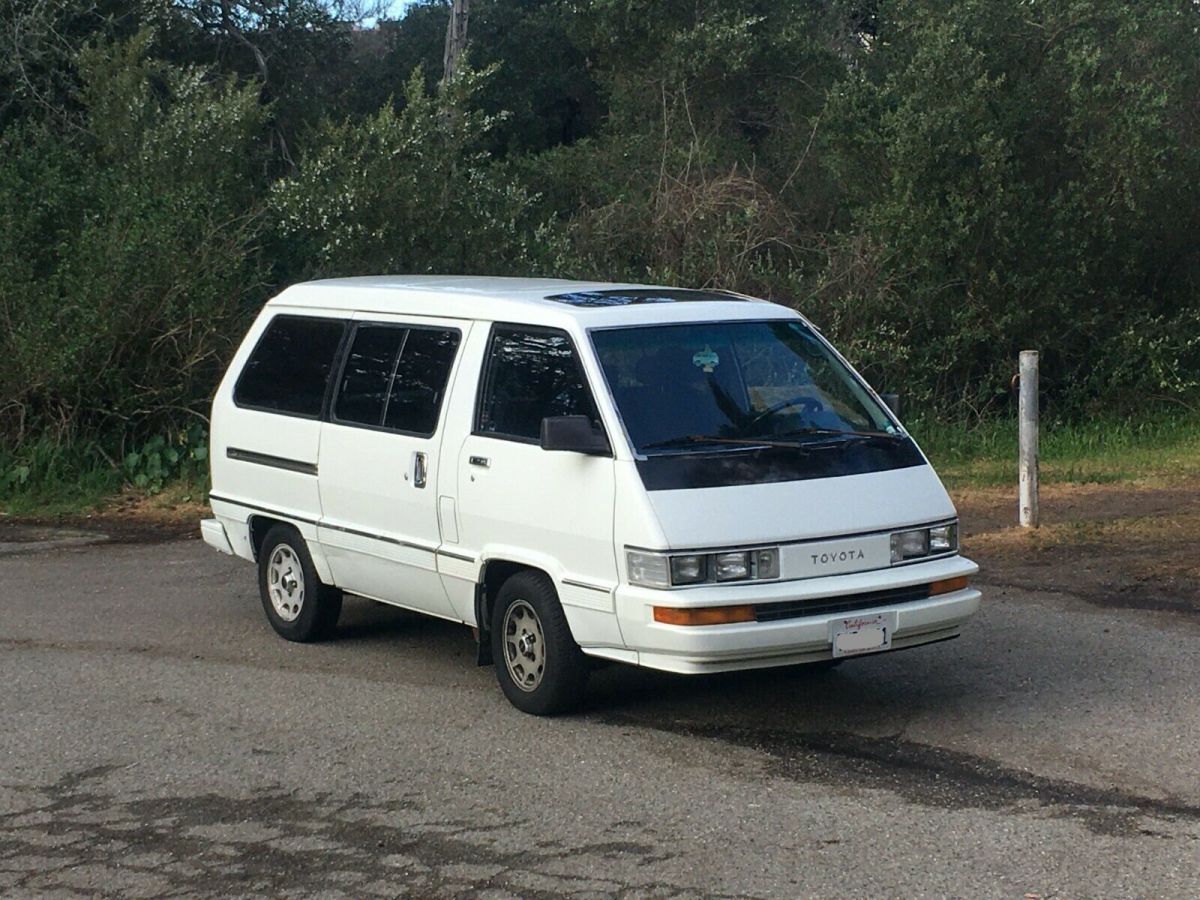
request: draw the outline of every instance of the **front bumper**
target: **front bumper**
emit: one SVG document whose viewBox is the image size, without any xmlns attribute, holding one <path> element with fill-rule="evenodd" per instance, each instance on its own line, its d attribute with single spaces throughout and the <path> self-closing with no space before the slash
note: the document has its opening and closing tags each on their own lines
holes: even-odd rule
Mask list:
<svg viewBox="0 0 1200 900">
<path fill-rule="evenodd" d="M 843 619 L 878 613 L 895 613 L 897 623 L 891 637 L 893 650 L 954 637 L 979 608 L 981 592 L 970 588 L 908 602 L 856 610 L 769 621 L 707 626 L 676 626 L 653 621 L 653 606 L 693 607 L 775 603 L 828 598 L 923 584 L 976 573 L 979 567 L 968 559 L 957 557 L 867 572 L 797 581 L 729 586 L 707 586 L 688 590 L 662 591 L 623 584 L 617 588 L 616 604 L 621 630 L 628 648 L 637 652 L 639 665 L 680 673 L 713 672 L 810 662 L 832 658 L 831 630 Z"/>
</svg>

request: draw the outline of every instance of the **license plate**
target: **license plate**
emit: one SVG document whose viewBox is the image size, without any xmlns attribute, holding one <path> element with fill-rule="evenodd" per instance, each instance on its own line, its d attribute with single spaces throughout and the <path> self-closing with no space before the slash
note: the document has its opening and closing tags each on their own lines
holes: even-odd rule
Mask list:
<svg viewBox="0 0 1200 900">
<path fill-rule="evenodd" d="M 834 658 L 882 651 L 890 648 L 893 628 L 892 617 L 886 614 L 878 614 L 844 619 L 834 623 L 832 630 L 832 654 Z"/>
</svg>

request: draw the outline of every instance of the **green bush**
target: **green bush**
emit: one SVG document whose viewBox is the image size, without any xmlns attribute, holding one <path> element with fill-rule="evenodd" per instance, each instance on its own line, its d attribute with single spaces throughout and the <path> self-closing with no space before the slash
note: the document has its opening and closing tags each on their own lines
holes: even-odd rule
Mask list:
<svg viewBox="0 0 1200 900">
<path fill-rule="evenodd" d="M 1164 347 L 1128 339 L 1145 324 L 1179 322 L 1178 311 L 1196 306 L 1200 280 L 1197 206 L 1188 199 L 1200 175 L 1194 99 L 1200 89 L 1198 16 L 1170 2 L 1139 4 L 1065 2 L 1034 6 L 971 0 L 955 3 L 903 0 L 880 11 L 878 46 L 831 91 L 824 131 L 825 160 L 847 194 L 850 229 L 823 280 L 822 303 L 844 304 L 841 270 L 862 265 L 873 273 L 852 294 L 870 328 L 894 327 L 907 349 L 894 376 L 928 403 L 976 411 L 1004 397 L 1017 350 L 1040 348 L 1048 393 L 1076 410 L 1097 398 L 1126 405 L 1144 402 L 1146 392 L 1182 394 L 1189 379 L 1163 378 Z M 843 249 L 864 246 L 865 263 Z"/>
<path fill-rule="evenodd" d="M 254 92 L 200 70 L 173 67 L 147 59 L 147 34 L 121 44 L 94 44 L 80 53 L 81 99 L 87 129 L 66 139 L 47 127 L 12 128 L 0 137 L 5 151 L 0 162 L 0 314 L 12 327 L 1 329 L 0 416 L 5 442 L 20 444 L 33 434 L 64 441 L 100 434 L 143 434 L 171 426 L 192 411 L 201 411 L 262 287 L 256 249 L 262 217 L 255 204 L 256 161 L 261 156 L 256 137 L 262 111 Z"/>
<path fill-rule="evenodd" d="M 531 226 L 527 213 L 532 197 L 480 148 L 497 119 L 471 107 L 471 98 L 489 73 L 468 72 L 446 88 L 428 92 L 419 68 L 407 82 L 399 112 L 390 102 L 364 120 L 329 123 L 312 138 L 314 143 L 294 174 L 275 183 L 270 198 L 277 239 L 273 248 L 288 281 L 324 276 L 393 273 L 521 273 L 528 267 Z"/>
<path fill-rule="evenodd" d="M 164 485 L 173 480 L 182 479 L 195 484 L 205 484 L 208 479 L 208 437 L 206 429 L 198 423 L 193 423 L 187 428 L 168 435 L 156 435 L 135 450 L 130 451 L 124 458 L 124 467 L 127 479 L 135 486 L 144 489 L 153 494 L 161 491 Z"/>
<path fill-rule="evenodd" d="M 1200 380 L 1200 124 L 1200 7 L 1180 0 L 1060 0 L 1041 4 L 968 0 L 895 0 L 886 4 L 776 0 L 583 0 L 478 0 L 469 57 L 488 65 L 442 86 L 438 74 L 447 10 L 436 0 L 411 5 L 402 20 L 356 31 L 346 4 L 315 0 L 180 4 L 163 0 L 60 0 L 0 4 L 0 410 L 0 496 L 33 498 L 40 484 L 135 482 L 152 489 L 196 463 L 190 435 L 250 317 L 279 286 L 313 277 L 390 273 L 534 274 L 729 287 L 792 304 L 811 317 L 877 386 L 902 392 L 907 412 L 954 421 L 983 422 L 1010 409 L 1009 380 L 1020 348 L 1041 350 L 1044 408 L 1059 422 L 1196 407 Z"/>
</svg>

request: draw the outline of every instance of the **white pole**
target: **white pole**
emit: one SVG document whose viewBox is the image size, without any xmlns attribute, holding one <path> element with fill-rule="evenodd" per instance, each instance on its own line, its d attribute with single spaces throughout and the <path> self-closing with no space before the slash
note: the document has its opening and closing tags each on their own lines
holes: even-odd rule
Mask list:
<svg viewBox="0 0 1200 900">
<path fill-rule="evenodd" d="M 1038 505 L 1039 447 L 1038 421 L 1039 417 L 1038 382 L 1038 351 L 1025 350 L 1020 352 L 1019 363 L 1019 520 L 1022 527 L 1039 527 L 1039 509 Z"/>
</svg>

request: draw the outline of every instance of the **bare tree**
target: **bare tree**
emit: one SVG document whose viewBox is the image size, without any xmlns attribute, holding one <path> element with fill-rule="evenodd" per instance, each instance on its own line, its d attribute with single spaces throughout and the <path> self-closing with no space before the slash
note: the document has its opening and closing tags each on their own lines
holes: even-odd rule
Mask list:
<svg viewBox="0 0 1200 900">
<path fill-rule="evenodd" d="M 443 62 L 444 66 L 443 83 L 448 83 L 454 78 L 458 71 L 467 40 L 467 36 L 470 0 L 453 0 L 447 29 Z"/>
</svg>

